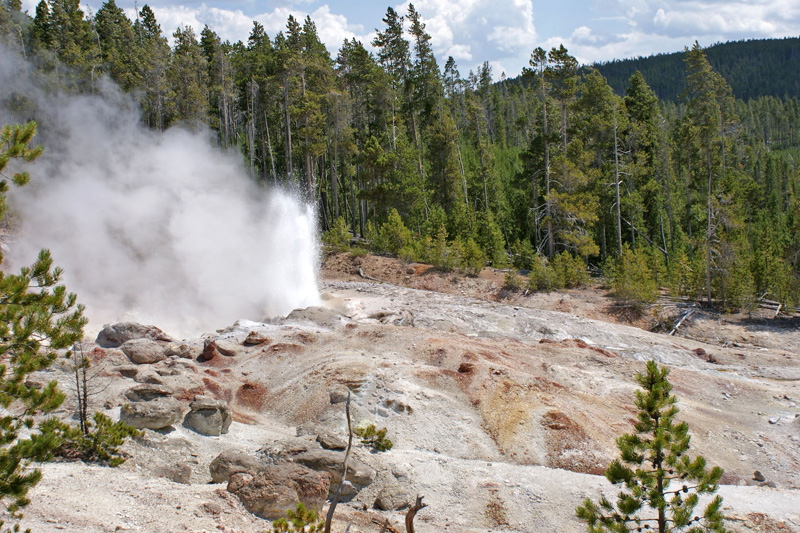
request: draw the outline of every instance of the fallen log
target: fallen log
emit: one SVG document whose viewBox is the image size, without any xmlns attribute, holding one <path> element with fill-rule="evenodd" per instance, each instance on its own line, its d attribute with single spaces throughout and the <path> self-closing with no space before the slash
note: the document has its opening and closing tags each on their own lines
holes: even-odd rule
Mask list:
<svg viewBox="0 0 800 533">
<path fill-rule="evenodd" d="M 674 327 L 670 333 L 669 332 L 669 336 L 671 336 L 675 334 L 675 333 L 682 324 L 695 310 L 696 309 L 692 308 L 686 313 L 684 315 Z"/>
</svg>

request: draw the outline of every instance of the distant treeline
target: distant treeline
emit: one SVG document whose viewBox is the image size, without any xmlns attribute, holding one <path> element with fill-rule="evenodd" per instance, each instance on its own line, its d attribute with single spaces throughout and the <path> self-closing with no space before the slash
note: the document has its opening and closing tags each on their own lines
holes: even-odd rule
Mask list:
<svg viewBox="0 0 800 533">
<path fill-rule="evenodd" d="M 753 40 L 719 43 L 703 49 L 711 66 L 727 80 L 735 97 L 744 101 L 765 96 L 800 98 L 800 38 Z M 660 100 L 678 103 L 686 87 L 684 52 L 675 52 L 631 59 L 616 60 L 593 65 L 606 79 L 617 94 L 624 94 L 630 77 L 638 70 Z"/>
</svg>

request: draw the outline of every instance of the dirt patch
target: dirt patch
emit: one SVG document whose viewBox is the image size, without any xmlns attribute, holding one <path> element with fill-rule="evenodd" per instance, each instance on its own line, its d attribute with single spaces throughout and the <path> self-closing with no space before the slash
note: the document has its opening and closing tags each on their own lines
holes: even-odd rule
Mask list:
<svg viewBox="0 0 800 533">
<path fill-rule="evenodd" d="M 237 390 L 235 396 L 237 401 L 240 406 L 256 411 L 261 411 L 265 405 L 268 394 L 268 389 L 264 386 L 258 383 L 250 382 L 244 382 Z"/>
<path fill-rule="evenodd" d="M 578 472 L 599 475 L 604 473 L 606 466 L 602 461 L 596 449 L 596 445 L 581 426 L 564 413 L 556 410 L 550 410 L 542 417 L 540 422 L 547 432 L 545 440 L 548 447 L 547 466 Z"/>
</svg>

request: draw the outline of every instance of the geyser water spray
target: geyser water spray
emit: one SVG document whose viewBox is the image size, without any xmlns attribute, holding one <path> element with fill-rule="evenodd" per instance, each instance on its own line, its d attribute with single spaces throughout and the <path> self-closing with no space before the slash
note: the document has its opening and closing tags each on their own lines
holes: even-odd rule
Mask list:
<svg viewBox="0 0 800 533">
<path fill-rule="evenodd" d="M 154 324 L 175 335 L 194 335 L 232 324 L 238 318 L 258 320 L 319 303 L 316 276 L 318 253 L 314 210 L 287 191 L 261 189 L 247 177 L 238 154 L 222 152 L 211 144 L 209 133 L 174 128 L 160 134 L 141 127 L 133 103 L 107 82 L 100 96 L 45 95 L 26 82 L 25 65 L 12 65 L 7 53 L 0 51 L 4 65 L 0 70 L 0 99 L 8 101 L 9 95 L 25 96 L 27 116 L 2 115 L 3 121 L 36 119 L 40 124 L 36 142 L 46 147 L 43 156 L 27 166 L 32 183 L 11 193 L 11 205 L 18 224 L 3 265 L 6 270 L 33 262 L 40 247 L 51 249 L 56 264 L 63 268 L 65 284 L 86 307 L 92 330 L 112 321 L 131 320 Z"/>
</svg>

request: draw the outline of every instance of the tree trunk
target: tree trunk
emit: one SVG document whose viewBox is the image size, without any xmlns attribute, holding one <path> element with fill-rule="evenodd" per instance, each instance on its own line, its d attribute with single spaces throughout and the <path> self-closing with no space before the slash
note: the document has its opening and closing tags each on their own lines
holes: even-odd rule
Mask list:
<svg viewBox="0 0 800 533">
<path fill-rule="evenodd" d="M 289 81 L 287 76 L 284 80 L 284 111 L 285 119 L 286 137 L 285 141 L 286 159 L 287 181 L 291 181 L 293 178 L 292 151 L 291 125 L 289 109 Z"/>
<path fill-rule="evenodd" d="M 618 256 L 622 255 L 621 217 L 620 194 L 619 162 L 618 151 L 617 130 L 616 109 L 616 106 L 613 113 L 614 127 L 614 150 L 615 172 L 615 195 L 616 207 L 617 229 Z"/>
<path fill-rule="evenodd" d="M 546 197 L 545 204 L 546 226 L 547 236 L 547 254 L 548 258 L 552 259 L 554 255 L 554 238 L 552 220 L 552 206 L 550 196 L 550 176 L 548 127 L 546 103 L 546 96 L 544 90 L 544 86 L 542 86 L 543 110 L 543 124 L 545 179 L 545 193 Z"/>
<path fill-rule="evenodd" d="M 709 306 L 712 306 L 711 291 L 711 278 L 710 269 L 712 229 L 712 173 L 711 158 L 710 143 L 707 135 L 706 137 L 707 168 L 708 172 L 707 211 L 707 224 L 706 247 L 706 279 L 707 301 Z"/>
</svg>

